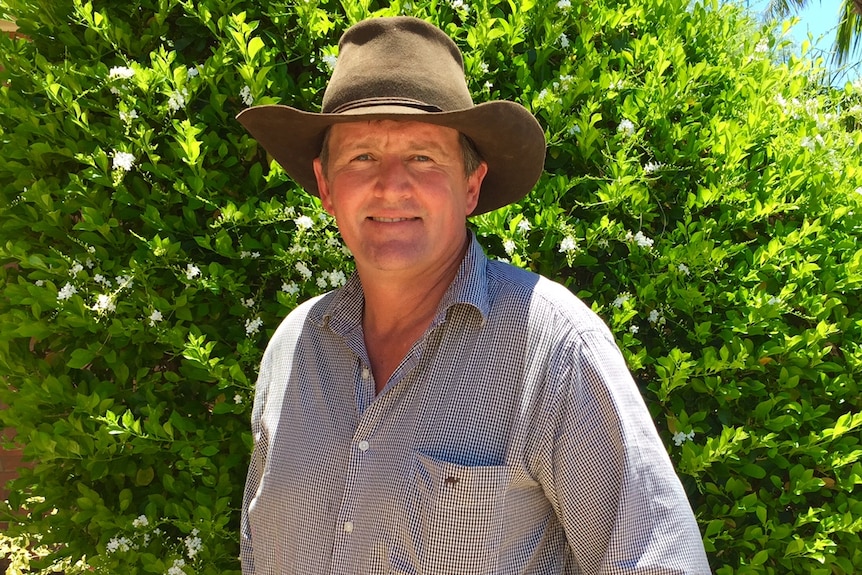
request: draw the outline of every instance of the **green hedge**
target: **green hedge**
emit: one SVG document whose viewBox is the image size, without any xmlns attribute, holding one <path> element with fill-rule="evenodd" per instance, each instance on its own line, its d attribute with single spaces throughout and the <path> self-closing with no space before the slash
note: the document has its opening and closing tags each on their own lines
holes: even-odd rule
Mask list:
<svg viewBox="0 0 862 575">
<path fill-rule="evenodd" d="M 32 466 L 13 482 L 2 519 L 12 522 L 6 536 L 34 550 L 29 569 L 74 572 L 230 573 L 238 571 L 238 511 L 251 442 L 247 425 L 257 364 L 268 336 L 297 302 L 343 283 L 352 265 L 330 218 L 279 169 L 233 119 L 248 104 L 279 103 L 317 110 L 341 31 L 370 14 L 414 14 L 442 26 L 462 47 L 475 100 L 517 99 L 538 115 L 550 142 L 545 174 L 533 194 L 518 205 L 475 218 L 471 224 L 490 253 L 562 281 L 603 316 L 613 328 L 687 488 L 716 573 L 862 573 L 862 498 L 860 383 L 862 371 L 862 82 L 839 90 L 817 85 L 818 66 L 802 59 L 776 63 L 783 40 L 768 28 L 757 28 L 737 6 L 667 0 L 454 1 L 446 3 L 296 0 L 0 0 L 0 11 L 14 19 L 27 39 L 0 39 L 0 402 L 0 424 L 16 429 Z"/>
</svg>

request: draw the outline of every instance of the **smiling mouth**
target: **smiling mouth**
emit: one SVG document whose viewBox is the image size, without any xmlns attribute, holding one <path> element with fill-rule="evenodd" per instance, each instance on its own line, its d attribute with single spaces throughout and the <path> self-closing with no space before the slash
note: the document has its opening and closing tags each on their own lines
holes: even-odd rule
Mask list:
<svg viewBox="0 0 862 575">
<path fill-rule="evenodd" d="M 397 218 L 375 217 L 370 217 L 372 221 L 384 223 L 395 223 L 407 221 L 412 221 L 418 218 Z"/>
</svg>

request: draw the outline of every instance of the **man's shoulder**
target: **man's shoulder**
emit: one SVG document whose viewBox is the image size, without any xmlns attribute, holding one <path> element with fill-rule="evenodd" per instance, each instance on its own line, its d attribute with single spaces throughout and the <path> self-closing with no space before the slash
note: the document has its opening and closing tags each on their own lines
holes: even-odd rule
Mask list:
<svg viewBox="0 0 862 575">
<path fill-rule="evenodd" d="M 523 298 L 525 302 L 534 302 L 538 298 L 540 303 L 563 306 L 586 306 L 586 304 L 566 287 L 557 281 L 531 271 L 516 267 L 506 262 L 489 260 L 488 270 L 489 288 L 498 293 Z"/>
<path fill-rule="evenodd" d="M 520 307 L 532 316 L 539 315 L 569 324 L 578 331 L 592 330 L 597 329 L 604 332 L 607 328 L 603 320 L 582 300 L 564 285 L 545 276 L 499 261 L 489 261 L 488 271 L 489 287 L 497 304 L 504 307 Z"/>
<path fill-rule="evenodd" d="M 301 331 L 310 327 L 320 326 L 324 324 L 326 313 L 336 292 L 333 291 L 318 295 L 300 303 L 288 313 L 280 323 L 272 337 L 272 341 L 278 341 L 297 336 Z"/>
</svg>

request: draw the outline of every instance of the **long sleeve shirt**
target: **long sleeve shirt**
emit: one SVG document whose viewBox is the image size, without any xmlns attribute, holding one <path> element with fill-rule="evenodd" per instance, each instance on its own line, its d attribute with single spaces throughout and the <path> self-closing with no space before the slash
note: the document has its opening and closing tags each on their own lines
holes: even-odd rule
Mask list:
<svg viewBox="0 0 862 575">
<path fill-rule="evenodd" d="M 699 530 L 684 491 L 637 388 L 606 325 L 565 287 L 532 273 L 486 258 L 475 237 L 428 330 L 411 348 L 380 394 L 376 394 L 362 331 L 363 294 L 359 278 L 354 276 L 344 287 L 302 304 L 287 317 L 270 341 L 261 365 L 251 423 L 255 444 L 244 497 L 241 524 L 241 557 L 244 574 L 425 574 L 710 574 Z"/>
</svg>

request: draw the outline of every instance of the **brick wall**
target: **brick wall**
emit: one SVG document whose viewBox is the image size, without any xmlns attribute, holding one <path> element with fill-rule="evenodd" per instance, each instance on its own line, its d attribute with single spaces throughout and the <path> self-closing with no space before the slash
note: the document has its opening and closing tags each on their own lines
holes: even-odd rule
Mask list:
<svg viewBox="0 0 862 575">
<path fill-rule="evenodd" d="M 18 476 L 16 471 L 21 465 L 21 449 L 8 450 L 0 448 L 0 499 L 5 500 L 8 496 L 8 492 L 6 488 L 6 483 Z M 4 438 L 14 438 L 14 431 L 8 429 L 3 431 Z"/>
</svg>

